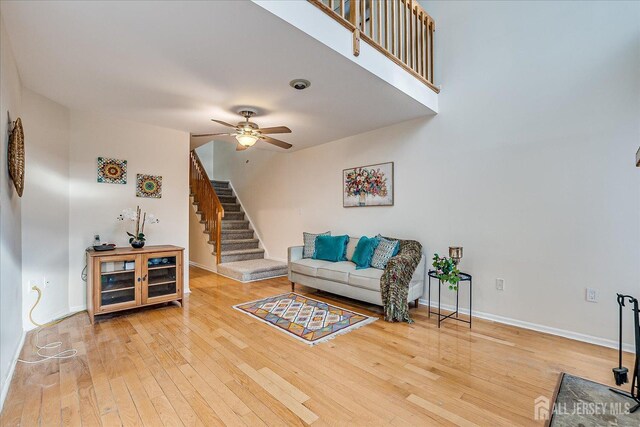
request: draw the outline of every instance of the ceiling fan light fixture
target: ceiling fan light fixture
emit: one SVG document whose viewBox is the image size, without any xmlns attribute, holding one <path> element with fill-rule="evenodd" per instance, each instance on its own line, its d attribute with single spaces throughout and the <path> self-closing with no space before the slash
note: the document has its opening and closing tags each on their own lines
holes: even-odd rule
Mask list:
<svg viewBox="0 0 640 427">
<path fill-rule="evenodd" d="M 239 144 L 246 147 L 250 147 L 254 145 L 257 142 L 258 138 L 257 136 L 250 134 L 237 134 L 236 138 Z"/>
</svg>

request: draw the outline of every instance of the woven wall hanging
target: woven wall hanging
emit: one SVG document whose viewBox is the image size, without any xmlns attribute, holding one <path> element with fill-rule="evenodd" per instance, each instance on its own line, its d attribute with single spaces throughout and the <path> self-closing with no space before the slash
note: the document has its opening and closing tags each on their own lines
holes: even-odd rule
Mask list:
<svg viewBox="0 0 640 427">
<path fill-rule="evenodd" d="M 24 134 L 21 119 L 17 118 L 15 122 L 9 138 L 8 151 L 8 164 L 9 174 L 14 183 L 14 185 L 19 196 L 22 197 L 24 188 L 25 159 Z"/>
</svg>

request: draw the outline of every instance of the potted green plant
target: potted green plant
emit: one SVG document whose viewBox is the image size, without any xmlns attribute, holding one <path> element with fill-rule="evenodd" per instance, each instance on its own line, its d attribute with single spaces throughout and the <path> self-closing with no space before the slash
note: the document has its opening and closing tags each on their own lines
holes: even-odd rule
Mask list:
<svg viewBox="0 0 640 427">
<path fill-rule="evenodd" d="M 458 269 L 456 264 L 452 258 L 441 257 L 436 253 L 433 258 L 433 266 L 437 278 L 441 281 L 449 284 L 449 289 L 457 291 L 460 278 L 460 272 Z"/>
</svg>

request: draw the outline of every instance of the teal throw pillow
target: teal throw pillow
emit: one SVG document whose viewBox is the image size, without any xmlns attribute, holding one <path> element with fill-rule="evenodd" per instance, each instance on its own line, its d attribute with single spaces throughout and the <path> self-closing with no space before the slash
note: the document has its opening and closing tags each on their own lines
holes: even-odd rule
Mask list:
<svg viewBox="0 0 640 427">
<path fill-rule="evenodd" d="M 380 241 L 377 237 L 369 238 L 363 235 L 360 239 L 352 257 L 351 261 L 356 264 L 356 269 L 363 269 L 371 267 L 371 262 L 374 252 Z"/>
<path fill-rule="evenodd" d="M 304 232 L 303 235 L 304 246 L 303 249 L 303 258 L 313 258 L 315 250 L 315 240 L 318 235 L 331 235 L 331 231 L 327 231 L 327 232 L 315 234 L 311 233 Z"/>
<path fill-rule="evenodd" d="M 315 259 L 337 262 L 346 260 L 346 249 L 349 239 L 349 235 L 337 236 L 320 235 L 316 237 L 315 244 L 315 251 L 313 257 Z"/>
</svg>

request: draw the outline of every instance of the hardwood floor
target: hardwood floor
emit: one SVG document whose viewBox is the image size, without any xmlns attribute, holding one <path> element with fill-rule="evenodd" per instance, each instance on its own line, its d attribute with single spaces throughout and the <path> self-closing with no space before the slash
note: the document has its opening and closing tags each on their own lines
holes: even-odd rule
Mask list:
<svg viewBox="0 0 640 427">
<path fill-rule="evenodd" d="M 464 324 L 444 323 L 439 331 L 434 318 L 428 319 L 426 306 L 412 311 L 415 324 L 388 323 L 381 320 L 311 348 L 233 309 L 232 305 L 291 290 L 285 277 L 244 284 L 199 269 L 191 268 L 191 291 L 183 309 L 176 305 L 153 309 L 142 309 L 98 319 L 93 327 L 83 313 L 41 332 L 40 343 L 62 340 L 65 348 L 77 348 L 77 358 L 17 367 L 0 420 L 2 426 L 94 425 L 197 426 L 226 425 L 434 425 L 494 426 L 537 425 L 533 418 L 533 400 L 541 395 L 551 398 L 559 372 L 564 371 L 611 385 L 611 368 L 616 362 L 616 351 L 478 319 L 471 331 Z M 352 301 L 317 293 L 314 297 L 365 313 L 376 307 L 357 305 Z M 28 336 L 21 358 L 34 359 L 35 353 Z M 299 294 L 309 290 L 297 287 Z"/>
</svg>

